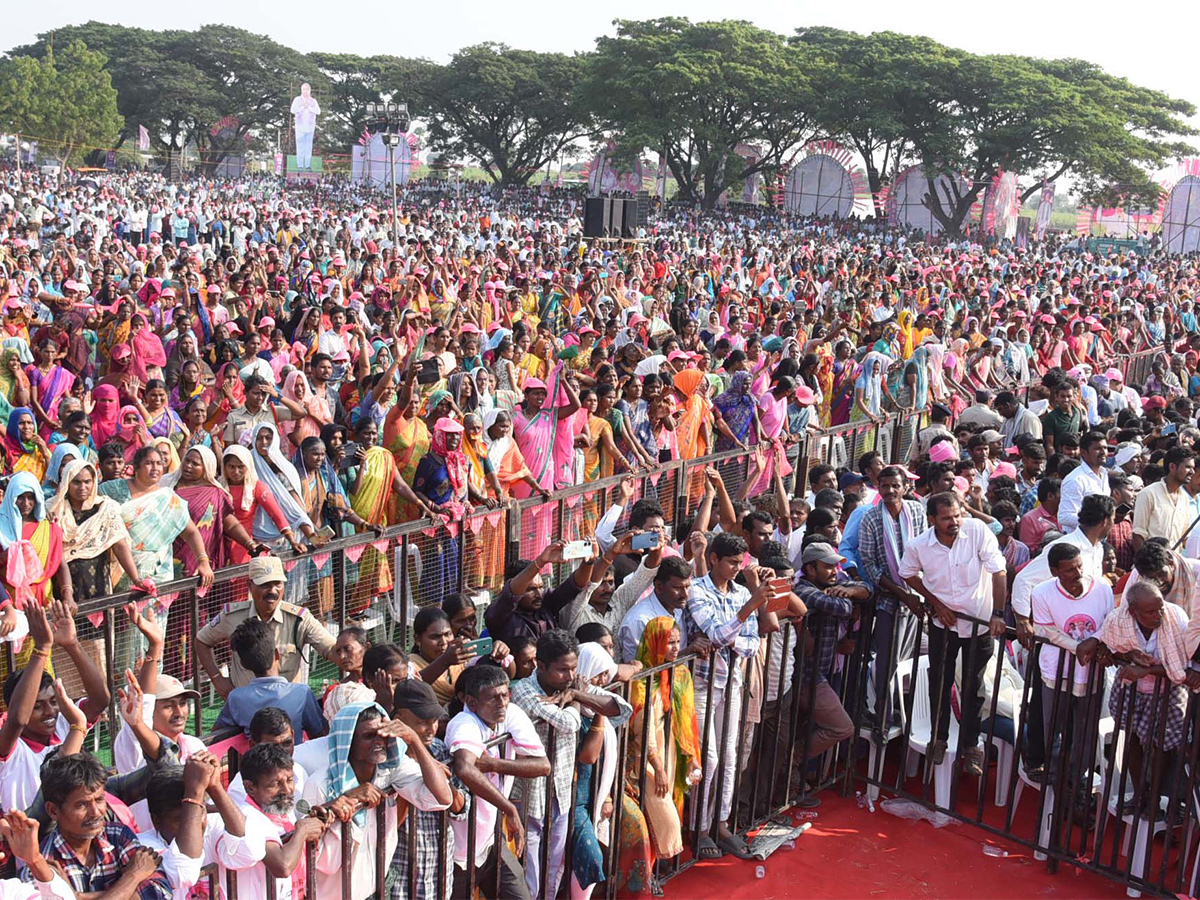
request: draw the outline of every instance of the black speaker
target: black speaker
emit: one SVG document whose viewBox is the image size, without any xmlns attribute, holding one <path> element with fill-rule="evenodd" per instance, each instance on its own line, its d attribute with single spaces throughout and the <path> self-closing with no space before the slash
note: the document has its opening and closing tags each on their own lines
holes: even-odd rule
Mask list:
<svg viewBox="0 0 1200 900">
<path fill-rule="evenodd" d="M 614 238 L 621 238 L 622 232 L 626 202 L 624 199 L 610 198 L 608 201 L 608 217 L 606 223 L 605 237 Z"/>
<path fill-rule="evenodd" d="M 608 205 L 606 198 L 597 197 L 595 198 L 586 198 L 584 214 L 584 236 L 590 238 L 604 237 L 607 225 Z"/>
<path fill-rule="evenodd" d="M 638 226 L 640 221 L 640 216 L 639 212 L 641 204 L 637 199 L 626 199 L 624 202 L 621 233 L 623 238 L 636 238 Z"/>
<path fill-rule="evenodd" d="M 640 191 L 637 195 L 637 207 L 638 209 L 637 222 L 638 227 L 648 226 L 651 203 L 651 198 L 649 192 L 645 191 Z"/>
</svg>

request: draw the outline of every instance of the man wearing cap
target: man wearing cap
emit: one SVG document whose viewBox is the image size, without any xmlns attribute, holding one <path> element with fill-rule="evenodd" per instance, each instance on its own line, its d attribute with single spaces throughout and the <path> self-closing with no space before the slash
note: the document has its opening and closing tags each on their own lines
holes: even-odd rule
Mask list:
<svg viewBox="0 0 1200 900">
<path fill-rule="evenodd" d="M 867 585 L 873 589 L 875 600 L 875 663 L 876 731 L 880 745 L 890 721 L 884 719 L 890 698 L 888 686 L 898 663 L 911 656 L 919 630 L 918 620 L 907 612 L 919 610 L 921 599 L 906 585 L 898 570 L 905 546 L 928 528 L 925 507 L 919 500 L 904 498 L 911 483 L 906 470 L 899 466 L 889 466 L 882 470 L 878 478 L 881 501 L 866 512 L 859 525 L 858 548 L 859 571 Z"/>
<path fill-rule="evenodd" d="M 1015 446 L 1021 437 L 1028 436 L 1040 441 L 1042 440 L 1042 426 L 1040 420 L 1018 401 L 1015 394 L 1010 391 L 1001 391 L 995 399 L 996 410 L 1005 418 L 999 429 L 1003 439 L 1004 449 Z"/>
<path fill-rule="evenodd" d="M 991 407 L 992 393 L 987 390 L 976 390 L 975 395 L 975 402 L 964 410 L 957 418 L 957 426 L 967 425 L 977 428 L 999 429 L 1003 423 L 1003 417 Z"/>
<path fill-rule="evenodd" d="M 253 619 L 271 622 L 274 626 L 276 645 L 279 652 L 279 675 L 292 682 L 305 683 L 308 677 L 308 663 L 304 655 L 306 645 L 333 662 L 330 655 L 336 640 L 310 613 L 306 608 L 283 602 L 286 577 L 281 560 L 274 556 L 252 558 L 249 564 L 250 600 L 229 604 L 197 634 L 197 657 L 222 697 L 228 697 L 233 688 L 250 683 L 256 677 L 242 666 L 236 655 L 231 656 L 228 676 L 221 674 L 212 649 L 228 639 L 242 622 Z"/>
<path fill-rule="evenodd" d="M 952 443 L 955 451 L 954 458 L 957 458 L 959 451 L 958 445 L 953 433 L 947 425 L 953 413 L 948 407 L 941 403 L 933 402 L 930 407 L 930 424 L 918 432 L 914 441 L 910 458 L 910 464 L 915 464 L 929 454 L 933 442 L 940 438 L 947 440 Z"/>
<path fill-rule="evenodd" d="M 808 743 L 809 759 L 816 759 L 828 749 L 853 735 L 854 727 L 836 692 L 828 682 L 843 627 L 853 614 L 853 600 L 866 601 L 871 593 L 865 584 L 850 580 L 839 572 L 839 566 L 846 560 L 829 544 L 810 538 L 801 555 L 801 574 L 793 588 L 808 610 L 809 632 L 814 638 L 814 647 L 806 656 L 800 683 L 800 721 L 811 719 L 815 728 Z"/>
<path fill-rule="evenodd" d="M 403 849 L 394 854 L 388 880 L 394 884 L 408 886 L 414 862 L 407 850 L 411 845 L 410 828 L 416 828 L 415 861 L 417 888 L 412 900 L 433 900 L 451 897 L 455 867 L 451 861 L 445 865 L 445 883 L 438 885 L 439 859 L 454 860 L 454 828 L 445 828 L 445 846 L 438 847 L 442 826 L 442 812 L 415 809 L 399 825 L 397 846 Z M 447 710 L 437 702 L 436 694 L 431 686 L 418 678 L 410 678 L 397 685 L 394 695 L 394 716 L 415 732 L 434 759 L 448 768 L 454 763 L 445 741 L 437 737 L 439 722 L 447 716 Z M 452 815 L 460 813 L 466 808 L 467 790 L 457 776 L 451 774 L 449 778 L 453 799 L 449 809 Z"/>
</svg>

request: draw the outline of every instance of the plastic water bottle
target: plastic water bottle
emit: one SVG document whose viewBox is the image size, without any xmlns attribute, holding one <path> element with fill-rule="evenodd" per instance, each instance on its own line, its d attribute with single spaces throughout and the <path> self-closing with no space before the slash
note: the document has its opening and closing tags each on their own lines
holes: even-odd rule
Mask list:
<svg viewBox="0 0 1200 900">
<path fill-rule="evenodd" d="M 766 871 L 764 865 L 758 865 L 755 869 L 755 875 L 756 879 L 761 879 L 765 877 Z"/>
<path fill-rule="evenodd" d="M 856 803 L 859 808 L 866 808 L 868 800 L 861 791 L 856 792 Z"/>
<path fill-rule="evenodd" d="M 997 858 L 1006 858 L 1010 856 L 1009 852 L 1000 847 L 989 844 L 982 844 L 984 855 Z"/>
</svg>

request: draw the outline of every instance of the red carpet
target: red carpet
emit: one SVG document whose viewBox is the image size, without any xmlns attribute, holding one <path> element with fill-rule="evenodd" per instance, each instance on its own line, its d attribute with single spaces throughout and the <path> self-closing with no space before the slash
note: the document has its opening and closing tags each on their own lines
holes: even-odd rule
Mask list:
<svg viewBox="0 0 1200 900">
<path fill-rule="evenodd" d="M 1124 898 L 1124 888 L 1101 876 L 1061 863 L 1056 874 L 1047 873 L 1045 862 L 1036 862 L 1024 848 L 998 840 L 967 824 L 953 824 L 937 830 L 925 822 L 909 822 L 884 812 L 859 809 L 853 797 L 843 799 L 826 790 L 812 828 L 797 840 L 795 850 L 780 849 L 763 864 L 729 858 L 699 863 L 666 884 L 666 899 L 705 898 L 764 900 L 775 898 L 924 898 L 981 900 L 1019 898 Z M 1022 799 L 1018 821 L 1031 820 L 1036 813 L 1036 797 Z M 983 855 L 984 841 L 1002 846 L 1012 854 L 1005 859 Z M 756 864 L 766 869 L 765 878 L 755 879 Z"/>
</svg>

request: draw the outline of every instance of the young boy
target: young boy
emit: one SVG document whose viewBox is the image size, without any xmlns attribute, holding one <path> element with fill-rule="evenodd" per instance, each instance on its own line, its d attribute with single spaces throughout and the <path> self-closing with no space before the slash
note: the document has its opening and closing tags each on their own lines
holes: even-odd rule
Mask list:
<svg viewBox="0 0 1200 900">
<path fill-rule="evenodd" d="M 249 683 L 232 690 L 214 725 L 214 730 L 237 725 L 248 732 L 251 719 L 258 710 L 268 706 L 283 709 L 291 721 L 296 744 L 302 742 L 304 734 L 315 737 L 325 734 L 328 726 L 308 684 L 291 682 L 279 675 L 280 654 L 276 645 L 272 623 L 250 618 L 238 626 L 230 638 L 231 649 L 236 653 L 243 667 L 255 676 Z"/>
</svg>

